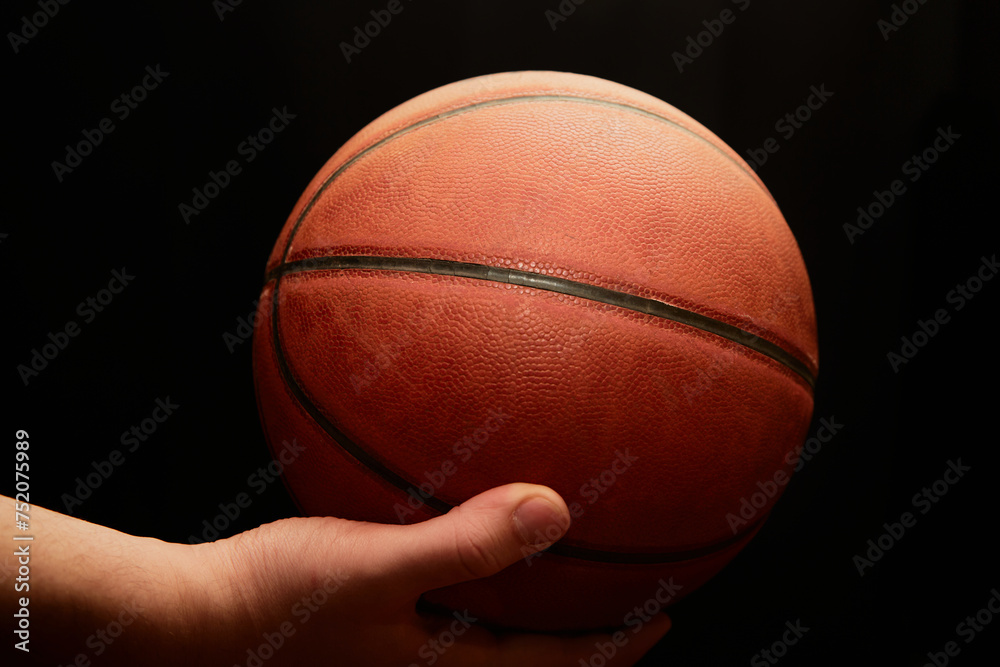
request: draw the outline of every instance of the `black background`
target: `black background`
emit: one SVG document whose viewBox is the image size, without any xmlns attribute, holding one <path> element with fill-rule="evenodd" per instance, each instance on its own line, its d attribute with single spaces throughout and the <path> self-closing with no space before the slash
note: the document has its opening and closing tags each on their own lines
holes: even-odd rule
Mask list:
<svg viewBox="0 0 1000 667">
<path fill-rule="evenodd" d="M 348 64 L 339 45 L 386 2 L 244 2 L 222 17 L 208 0 L 195 3 L 69 3 L 15 53 L 6 39 L 5 215 L 0 227 L 0 259 L 9 288 L 3 324 L 7 370 L 4 430 L 12 453 L 15 428 L 31 432 L 33 502 L 65 512 L 62 496 L 117 447 L 121 433 L 150 415 L 156 398 L 168 398 L 181 407 L 77 508 L 74 515 L 136 534 L 185 542 L 247 486 L 248 476 L 271 459 L 256 416 L 249 341 L 229 350 L 223 338 L 253 312 L 265 261 L 282 223 L 311 177 L 342 143 L 381 113 L 428 89 L 467 77 L 506 70 L 551 69 L 597 75 L 658 96 L 704 123 L 742 155 L 776 136 L 781 148 L 759 169 L 798 240 L 814 285 L 822 361 L 814 417 L 833 417 L 845 426 L 796 476 L 762 533 L 711 583 L 672 609 L 674 628 L 643 665 L 743 665 L 782 636 L 785 620 L 811 628 L 780 665 L 920 664 L 951 639 L 961 644 L 957 665 L 986 665 L 997 650 L 1000 622 L 987 627 L 968 645 L 955 632 L 958 622 L 981 609 L 1000 580 L 995 542 L 997 475 L 990 461 L 995 444 L 996 351 L 993 327 L 1000 281 L 990 282 L 959 311 L 945 296 L 998 250 L 991 194 L 996 188 L 997 54 L 989 42 L 999 28 L 995 3 L 929 0 L 885 40 L 877 23 L 893 13 L 890 2 L 750 2 L 637 3 L 587 0 L 553 28 L 545 12 L 560 9 L 558 0 L 521 4 L 404 2 L 404 10 Z M 297 117 L 204 211 L 185 224 L 177 207 L 237 153 L 237 145 L 284 106 Z M 931 484 L 958 458 L 972 469 L 861 578 L 852 561 Z M 232 523 L 227 535 L 297 512 L 281 483 L 275 483 Z M 895 179 L 905 180 L 905 193 L 852 245 L 842 228 Z M 941 307 L 952 319 L 896 374 L 886 357 Z M 107 116 L 116 128 L 60 183 L 51 165 Z M 72 319 L 82 331 L 26 386 L 17 369 Z M 727 7 L 737 18 L 680 73 L 672 57 Z M 939 128 L 950 128 L 961 137 L 914 183 L 901 171 L 903 163 L 932 144 Z M 148 65 L 170 73 L 124 121 L 110 111 L 111 101 L 141 82 Z M 136 278 L 88 324 L 75 309 L 123 267 Z M 834 94 L 790 139 L 775 132 L 775 122 L 806 101 L 813 84 Z M 18 32 L 37 4 L 20 0 L 5 5 L 0 27 Z M 11 475 L 4 473 L 0 491 L 13 493 Z"/>
</svg>

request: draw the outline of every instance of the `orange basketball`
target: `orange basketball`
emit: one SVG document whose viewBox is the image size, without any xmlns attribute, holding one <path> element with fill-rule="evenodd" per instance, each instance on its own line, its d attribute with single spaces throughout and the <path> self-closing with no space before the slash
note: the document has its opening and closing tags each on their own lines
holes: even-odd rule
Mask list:
<svg viewBox="0 0 1000 667">
<path fill-rule="evenodd" d="M 654 97 L 598 78 L 556 72 L 521 72 L 479 77 L 432 90 L 391 110 L 360 131 L 323 166 L 294 208 L 268 262 L 254 349 L 255 377 L 261 420 L 275 454 L 292 438 L 306 449 L 285 471 L 286 484 L 304 513 L 387 523 L 415 522 L 435 516 L 489 488 L 511 482 L 545 483 L 563 496 L 575 517 L 567 536 L 545 553 L 518 563 L 493 577 L 431 592 L 426 599 L 496 624 L 543 630 L 621 626 L 640 610 L 674 602 L 715 575 L 755 534 L 787 481 L 810 421 L 818 362 L 814 312 L 809 280 L 797 244 L 771 194 L 738 154 L 693 119 Z"/>
</svg>

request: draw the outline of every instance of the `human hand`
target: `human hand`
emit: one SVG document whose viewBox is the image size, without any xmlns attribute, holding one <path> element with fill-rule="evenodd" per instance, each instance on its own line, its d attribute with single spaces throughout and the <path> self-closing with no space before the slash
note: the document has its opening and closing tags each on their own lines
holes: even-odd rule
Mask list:
<svg viewBox="0 0 1000 667">
<path fill-rule="evenodd" d="M 466 613 L 436 615 L 418 609 L 418 598 L 426 591 L 490 575 L 549 544 L 526 545 L 553 523 L 562 535 L 571 523 L 568 509 L 557 493 L 541 485 L 511 484 L 482 493 L 443 516 L 412 525 L 387 525 L 320 517 L 284 519 L 211 544 L 184 545 L 131 536 L 37 507 L 32 508 L 36 547 L 46 546 L 46 557 L 32 560 L 32 655 L 50 665 L 90 665 L 96 655 L 100 665 L 196 665 L 262 667 L 323 665 L 412 667 L 569 665 L 590 664 L 597 642 L 611 642 L 611 634 L 559 635 L 494 631 L 478 624 Z M 619 649 L 609 665 L 632 665 L 669 630 L 670 620 L 661 614 Z M 13 515 L 13 501 L 5 497 L 3 511 Z"/>
<path fill-rule="evenodd" d="M 393 526 L 326 518 L 288 519 L 210 545 L 224 564 L 218 576 L 234 593 L 238 620 L 226 634 L 229 646 L 241 646 L 236 658 L 225 650 L 226 664 L 251 665 L 254 652 L 261 658 L 273 654 L 266 665 L 305 665 L 310 664 L 415 666 L 530 665 L 578 665 L 595 654 L 595 642 L 610 642 L 610 635 L 598 634 L 567 636 L 493 631 L 480 626 L 465 612 L 445 616 L 418 612 L 418 596 L 429 590 L 493 574 L 531 553 L 549 547 L 548 543 L 523 548 L 554 523 L 562 535 L 569 526 L 570 514 L 563 500 L 548 487 L 525 484 L 512 484 L 487 491 L 440 517 L 409 526 Z M 631 665 L 669 630 L 670 620 L 664 614 L 619 652 L 612 664 Z"/>
</svg>

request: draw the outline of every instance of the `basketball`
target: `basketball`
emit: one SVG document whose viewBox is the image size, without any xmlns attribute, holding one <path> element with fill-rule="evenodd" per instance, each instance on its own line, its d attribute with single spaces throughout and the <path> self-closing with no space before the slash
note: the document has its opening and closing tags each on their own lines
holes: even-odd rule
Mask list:
<svg viewBox="0 0 1000 667">
<path fill-rule="evenodd" d="M 767 187 L 737 153 L 695 120 L 653 96 L 595 77 L 555 72 L 510 72 L 464 80 L 427 92 L 385 113 L 354 136 L 321 169 L 295 205 L 268 259 L 254 337 L 254 375 L 261 422 L 275 458 L 292 442 L 302 451 L 284 470 L 284 480 L 302 513 L 392 524 L 413 523 L 435 517 L 490 488 L 515 481 L 549 485 L 566 500 L 574 521 L 563 540 L 493 576 L 426 593 L 428 604 L 468 612 L 485 624 L 548 631 L 617 627 L 690 594 L 721 570 L 756 535 L 792 475 L 811 419 L 819 356 L 810 280 L 794 237 Z"/>
</svg>

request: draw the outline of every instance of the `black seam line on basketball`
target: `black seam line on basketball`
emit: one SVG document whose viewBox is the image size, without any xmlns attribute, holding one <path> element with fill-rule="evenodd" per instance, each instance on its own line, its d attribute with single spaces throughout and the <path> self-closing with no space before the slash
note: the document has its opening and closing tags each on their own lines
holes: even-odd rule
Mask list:
<svg viewBox="0 0 1000 667">
<path fill-rule="evenodd" d="M 299 404 L 320 427 L 329 435 L 350 455 L 371 472 L 401 491 L 416 494 L 415 485 L 407 481 L 402 475 L 391 469 L 355 443 L 341 431 L 323 414 L 302 389 L 287 362 L 281 343 L 277 315 L 278 291 L 276 283 L 272 299 L 272 340 L 282 378 Z M 736 535 L 699 549 L 656 553 L 605 551 L 561 543 L 554 544 L 547 551 L 560 556 L 596 562 L 623 564 L 651 564 L 683 561 L 708 555 L 723 550 L 746 536 L 761 521 L 765 519 L 765 515 Z M 426 506 L 443 515 L 449 512 L 454 506 L 433 495 L 419 494 Z"/>
<path fill-rule="evenodd" d="M 335 170 L 317 190 L 299 215 L 287 241 L 282 257 L 282 263 L 286 260 L 294 238 L 303 220 L 320 196 L 335 179 L 348 168 L 367 154 L 396 138 L 424 126 L 455 116 L 483 108 L 502 105 L 535 101 L 551 101 L 584 103 L 613 108 L 641 115 L 670 125 L 686 133 L 707 144 L 745 173 L 756 186 L 764 192 L 773 203 L 778 204 L 769 190 L 760 183 L 755 173 L 707 138 L 677 122 L 642 108 L 601 99 L 568 95 L 525 95 L 488 100 L 443 112 L 399 129 L 360 151 Z"/>
<path fill-rule="evenodd" d="M 586 548 L 560 542 L 558 542 L 544 551 L 562 556 L 584 560 L 609 563 L 628 564 L 653 564 L 686 561 L 714 554 L 725 549 L 742 540 L 768 518 L 769 512 L 756 519 L 736 535 L 720 540 L 707 546 L 696 549 L 654 553 L 634 552 L 616 552 Z"/>
<path fill-rule="evenodd" d="M 281 340 L 279 322 L 279 298 L 280 276 L 275 285 L 272 297 L 272 342 L 280 371 L 286 386 L 290 389 L 297 401 L 320 427 L 338 443 L 340 447 L 371 471 L 387 482 L 403 491 L 411 492 L 415 487 L 400 474 L 384 464 L 355 443 L 324 415 L 307 395 L 298 382 L 287 361 Z M 451 506 L 432 496 L 424 499 L 426 505 L 443 514 L 450 510 Z"/>
<path fill-rule="evenodd" d="M 301 272 L 324 270 L 373 270 L 443 275 L 491 281 L 550 291 L 615 306 L 690 326 L 719 336 L 762 354 L 782 364 L 802 377 L 812 390 L 815 386 L 815 378 L 804 363 L 781 347 L 745 330 L 710 317 L 656 300 L 598 286 L 542 274 L 458 261 L 420 258 L 365 256 L 323 256 L 284 264 L 268 273 L 268 279 Z"/>
</svg>

